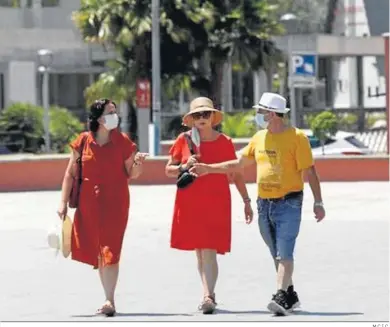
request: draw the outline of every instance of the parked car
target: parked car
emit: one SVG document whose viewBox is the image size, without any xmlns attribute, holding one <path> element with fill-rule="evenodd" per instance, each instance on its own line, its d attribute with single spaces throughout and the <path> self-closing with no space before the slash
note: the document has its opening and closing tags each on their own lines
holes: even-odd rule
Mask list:
<svg viewBox="0 0 390 327">
<path fill-rule="evenodd" d="M 335 136 L 326 138 L 324 148 L 324 154 L 329 155 L 363 155 L 372 154 L 372 150 L 370 150 L 367 146 L 357 139 L 354 133 L 347 132 L 343 131 L 338 131 Z M 319 156 L 323 155 L 323 150 L 320 141 L 313 135 L 312 131 L 308 129 L 303 130 L 309 139 L 312 148 L 313 156 Z"/>
</svg>

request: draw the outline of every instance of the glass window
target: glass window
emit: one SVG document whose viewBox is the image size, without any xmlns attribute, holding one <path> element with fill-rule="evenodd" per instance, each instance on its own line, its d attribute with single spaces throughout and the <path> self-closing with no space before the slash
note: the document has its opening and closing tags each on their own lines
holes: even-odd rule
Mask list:
<svg viewBox="0 0 390 327">
<path fill-rule="evenodd" d="M 0 0 L 0 6 L 3 7 L 10 7 L 19 8 L 21 6 L 20 1 L 21 0 Z"/>
<path fill-rule="evenodd" d="M 4 74 L 0 74 L 0 111 L 2 108 L 3 110 L 5 105 L 4 90 Z"/>
<path fill-rule="evenodd" d="M 52 7 L 59 6 L 60 0 L 40 0 L 42 7 Z M 34 2 L 36 2 L 36 0 L 27 0 L 27 7 L 32 7 Z M 20 3 L 20 0 L 16 0 L 19 1 Z M 1 1 L 3 0 L 0 0 Z M 39 4 L 39 1 L 38 2 Z"/>
</svg>

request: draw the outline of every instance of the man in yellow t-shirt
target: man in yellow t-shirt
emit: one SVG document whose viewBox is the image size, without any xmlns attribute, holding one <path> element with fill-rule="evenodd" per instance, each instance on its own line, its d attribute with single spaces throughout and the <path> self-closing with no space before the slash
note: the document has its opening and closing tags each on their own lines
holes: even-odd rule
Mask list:
<svg viewBox="0 0 390 327">
<path fill-rule="evenodd" d="M 286 98 L 274 93 L 263 93 L 258 105 L 253 107 L 257 109 L 256 122 L 262 129 L 254 135 L 248 145 L 242 150 L 240 159 L 216 164 L 195 164 L 191 172 L 199 176 L 210 173 L 229 173 L 237 171 L 248 165 L 257 163 L 258 207 L 258 220 L 260 232 L 272 255 L 277 272 L 277 291 L 268 305 L 268 309 L 273 313 L 286 315 L 300 305 L 298 296 L 294 289 L 292 278 L 294 263 L 293 253 L 297 236 L 300 228 L 304 185 L 303 174 L 306 174 L 314 197 L 313 211 L 318 222 L 326 216 L 322 200 L 320 184 L 315 168 L 309 141 L 303 131 L 285 124 L 284 116 L 289 110 L 286 106 Z"/>
</svg>

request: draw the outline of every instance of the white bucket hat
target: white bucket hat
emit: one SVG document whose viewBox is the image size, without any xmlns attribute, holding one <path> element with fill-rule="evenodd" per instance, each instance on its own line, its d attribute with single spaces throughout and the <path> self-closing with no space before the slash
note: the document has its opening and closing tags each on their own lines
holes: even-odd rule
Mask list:
<svg viewBox="0 0 390 327">
<path fill-rule="evenodd" d="M 266 92 L 267 93 L 263 93 L 261 98 L 258 104 L 253 106 L 252 108 L 257 109 L 261 109 L 278 113 L 284 114 L 290 111 L 290 109 L 286 107 L 286 99 L 282 96 L 278 94 L 274 93 Z"/>
<path fill-rule="evenodd" d="M 59 224 L 48 232 L 47 239 L 49 247 L 55 249 L 57 256 L 60 251 L 63 255 L 66 259 L 70 255 L 71 251 L 71 241 L 72 225 L 72 221 L 67 215 L 64 220 Z"/>
</svg>

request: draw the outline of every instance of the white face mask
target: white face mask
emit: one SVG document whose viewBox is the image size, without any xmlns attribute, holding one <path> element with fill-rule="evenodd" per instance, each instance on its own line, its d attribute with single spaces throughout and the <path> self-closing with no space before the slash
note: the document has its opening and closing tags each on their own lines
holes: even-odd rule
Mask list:
<svg viewBox="0 0 390 327">
<path fill-rule="evenodd" d="M 118 127 L 119 119 L 118 115 L 116 114 L 109 114 L 104 116 L 105 121 L 104 126 L 107 130 L 111 130 Z"/>
<path fill-rule="evenodd" d="M 200 143 L 200 137 L 198 129 L 195 127 L 193 127 L 191 131 L 191 138 L 193 143 L 198 147 L 199 147 Z"/>
<path fill-rule="evenodd" d="M 261 114 L 257 113 L 255 117 L 256 124 L 260 127 L 265 129 L 266 128 L 268 127 L 269 122 L 265 121 L 264 116 L 264 114 Z"/>
</svg>

